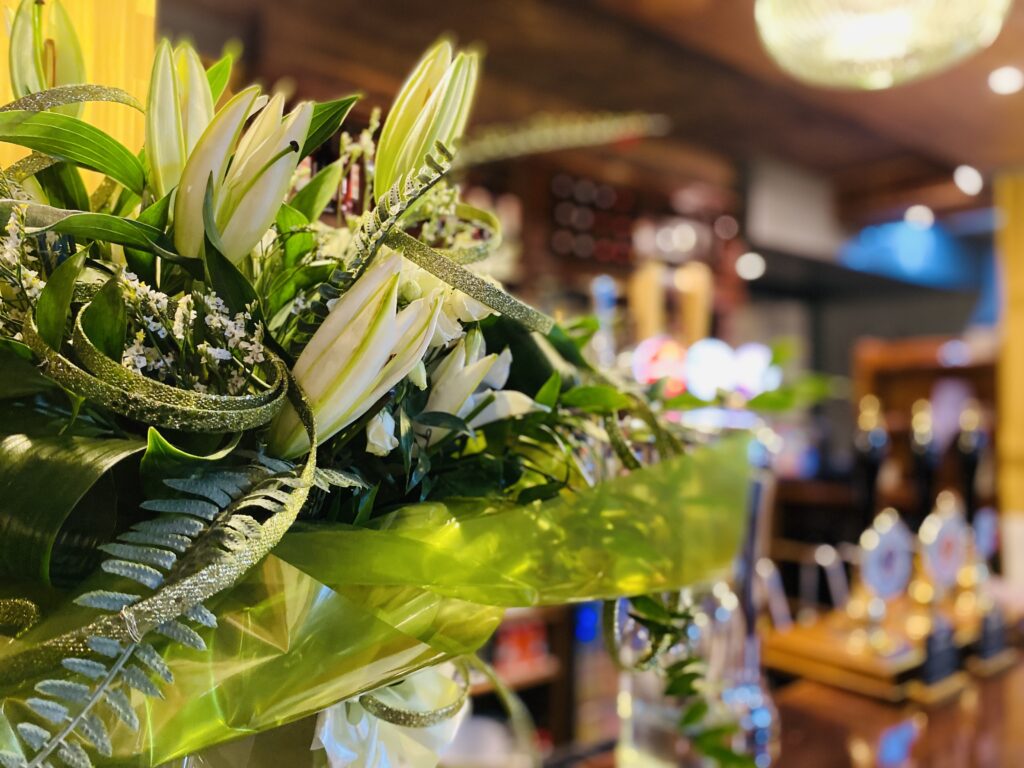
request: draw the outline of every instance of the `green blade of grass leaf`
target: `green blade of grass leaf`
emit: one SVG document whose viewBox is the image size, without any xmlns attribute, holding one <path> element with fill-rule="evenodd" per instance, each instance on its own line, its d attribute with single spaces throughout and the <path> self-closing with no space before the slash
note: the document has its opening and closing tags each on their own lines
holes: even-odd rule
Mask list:
<svg viewBox="0 0 1024 768">
<path fill-rule="evenodd" d="M 36 321 L 40 337 L 53 349 L 59 349 L 63 338 L 74 290 L 75 283 L 84 266 L 85 252 L 79 251 L 63 262 L 51 275 L 39 297 L 36 308 Z"/>
<path fill-rule="evenodd" d="M 57 113 L 15 110 L 0 113 L 0 140 L 29 148 L 107 175 L 140 195 L 144 186 L 144 171 L 141 162 L 123 145 L 104 132 L 77 118 Z"/>
</svg>

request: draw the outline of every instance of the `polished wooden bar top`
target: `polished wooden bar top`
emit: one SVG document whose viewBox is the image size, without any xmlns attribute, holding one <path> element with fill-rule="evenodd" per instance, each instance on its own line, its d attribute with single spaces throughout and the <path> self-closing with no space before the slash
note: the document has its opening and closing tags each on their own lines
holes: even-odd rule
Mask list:
<svg viewBox="0 0 1024 768">
<path fill-rule="evenodd" d="M 997 677 L 973 678 L 966 690 L 945 704 L 928 707 L 892 705 L 809 681 L 796 682 L 775 693 L 781 721 L 781 754 L 777 766 L 787 768 L 1024 768 L 1024 662 L 1020 662 Z"/>
</svg>

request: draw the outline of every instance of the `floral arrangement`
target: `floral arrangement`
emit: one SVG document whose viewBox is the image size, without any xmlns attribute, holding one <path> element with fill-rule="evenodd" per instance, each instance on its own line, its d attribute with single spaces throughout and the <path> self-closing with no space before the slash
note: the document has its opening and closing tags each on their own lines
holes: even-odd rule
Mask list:
<svg viewBox="0 0 1024 768">
<path fill-rule="evenodd" d="M 0 109 L 0 140 L 33 150 L 0 174 L 0 490 L 0 764 L 8 768 L 108 763 L 152 766 L 321 712 L 316 737 L 331 765 L 432 764 L 465 710 L 467 667 L 487 668 L 474 657 L 508 607 L 632 597 L 632 615 L 651 635 L 646 668 L 673 652 L 668 675 L 676 695 L 699 696 L 694 663 L 678 660 L 687 613 L 671 594 L 727 569 L 737 549 L 746 512 L 745 441 L 741 436 L 698 445 L 668 425 L 643 393 L 591 367 L 582 353 L 589 325 L 559 325 L 472 270 L 501 243 L 497 218 L 462 201 L 452 170 L 463 141 L 480 65 L 478 55 L 442 40 L 423 55 L 381 125 L 339 139 L 340 157 L 310 176 L 306 159 L 338 131 L 357 97 L 292 105 L 253 86 L 229 94 L 230 56 L 206 68 L 189 45 L 158 45 L 146 104 L 117 89 L 87 84 L 75 32 L 60 4 L 23 1 L 12 19 L 10 75 L 17 100 Z M 146 146 L 132 150 L 78 117 L 87 101 L 113 102 L 145 114 Z M 525 144 L 539 150 L 563 142 L 549 121 L 528 127 Z M 491 133 L 476 152 L 479 157 L 503 156 L 501 133 Z M 615 119 L 603 116 L 586 135 L 602 141 L 614 133 Z M 103 177 L 90 193 L 79 170 Z M 333 224 L 323 213 L 337 199 Z"/>
</svg>

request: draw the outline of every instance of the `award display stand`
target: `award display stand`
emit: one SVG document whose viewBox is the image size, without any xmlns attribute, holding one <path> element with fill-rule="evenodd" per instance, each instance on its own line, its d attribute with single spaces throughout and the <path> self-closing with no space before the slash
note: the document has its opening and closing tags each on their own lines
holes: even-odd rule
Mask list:
<svg viewBox="0 0 1024 768">
<path fill-rule="evenodd" d="M 972 673 L 982 676 L 988 676 L 998 674 L 1012 667 L 1017 658 L 1017 652 L 1007 645 L 1007 622 L 1002 610 L 990 596 L 988 589 L 991 572 L 989 564 L 998 550 L 998 514 L 990 506 L 976 511 L 971 527 L 973 532 L 970 562 L 966 570 L 967 588 L 973 591 L 975 610 L 981 618 L 978 638 L 967 661 L 968 668 Z"/>
<path fill-rule="evenodd" d="M 942 701 L 960 692 L 966 686 L 967 678 L 961 669 L 961 648 L 970 641 L 963 631 L 964 625 L 957 626 L 955 608 L 951 613 L 949 599 L 957 585 L 959 575 L 967 560 L 967 542 L 968 530 L 957 499 L 952 493 L 945 491 L 938 496 L 935 509 L 922 523 L 918 534 L 922 570 L 927 579 L 927 586 L 919 591 L 925 596 L 928 615 L 928 630 L 924 640 L 925 659 L 919 676 L 908 684 L 908 696 L 918 702 L 928 704 Z M 977 635 L 977 629 L 966 627 L 968 634 Z"/>
<path fill-rule="evenodd" d="M 924 646 L 907 635 L 904 626 L 906 607 L 905 593 L 913 570 L 913 538 L 895 510 L 889 508 L 876 517 L 860 539 L 861 554 L 857 589 L 844 610 L 834 610 L 811 621 L 766 632 L 764 640 L 764 661 L 766 666 L 888 701 L 899 702 L 907 699 L 907 687 L 916 672 L 922 668 L 926 657 Z"/>
</svg>

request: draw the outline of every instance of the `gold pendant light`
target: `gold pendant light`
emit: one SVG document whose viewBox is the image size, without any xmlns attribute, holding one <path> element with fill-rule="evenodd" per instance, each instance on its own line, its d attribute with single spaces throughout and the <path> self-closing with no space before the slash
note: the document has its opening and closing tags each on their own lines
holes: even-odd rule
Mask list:
<svg viewBox="0 0 1024 768">
<path fill-rule="evenodd" d="M 767 51 L 783 69 L 797 79 L 812 85 L 854 89 L 883 89 L 942 71 L 970 55 L 989 46 L 998 36 L 1013 0 L 756 0 L 755 11 L 758 30 Z"/>
</svg>

